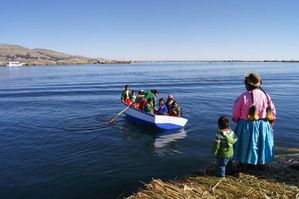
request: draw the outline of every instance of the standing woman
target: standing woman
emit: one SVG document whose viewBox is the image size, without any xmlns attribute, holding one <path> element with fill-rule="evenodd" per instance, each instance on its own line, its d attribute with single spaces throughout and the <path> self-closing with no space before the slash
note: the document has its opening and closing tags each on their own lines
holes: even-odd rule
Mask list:
<svg viewBox="0 0 299 199">
<path fill-rule="evenodd" d="M 261 78 L 257 73 L 250 73 L 245 76 L 245 86 L 247 91 L 239 96 L 236 100 L 233 107 L 233 121 L 237 123 L 235 130 L 236 135 L 239 139 L 235 146 L 235 152 L 234 159 L 244 164 L 261 165 L 266 164 L 272 161 L 274 157 L 273 150 L 274 144 L 272 124 L 276 118 L 276 110 L 271 98 L 261 87 L 262 83 Z"/>
</svg>

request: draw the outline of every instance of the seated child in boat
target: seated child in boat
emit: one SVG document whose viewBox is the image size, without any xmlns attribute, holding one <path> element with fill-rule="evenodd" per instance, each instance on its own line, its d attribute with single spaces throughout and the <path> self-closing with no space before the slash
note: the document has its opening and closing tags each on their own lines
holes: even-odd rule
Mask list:
<svg viewBox="0 0 299 199">
<path fill-rule="evenodd" d="M 136 92 L 137 91 L 133 90 L 131 92 L 131 98 L 133 102 L 136 102 Z"/>
<path fill-rule="evenodd" d="M 144 110 L 145 104 L 146 106 L 146 101 L 145 96 L 143 90 L 141 90 L 138 92 L 138 96 L 136 98 L 136 103 L 138 104 L 138 108 L 142 110 Z"/>
<path fill-rule="evenodd" d="M 159 92 L 157 90 L 153 89 L 149 91 L 146 91 L 144 92 L 146 100 L 151 99 L 152 99 L 154 107 L 157 107 L 158 105 L 157 101 L 156 99 L 159 94 Z"/>
<path fill-rule="evenodd" d="M 153 100 L 150 98 L 149 98 L 146 103 L 144 110 L 146 112 L 152 114 L 154 114 L 154 109 Z"/>
<path fill-rule="evenodd" d="M 179 106 L 175 100 L 172 104 L 172 106 L 169 112 L 169 115 L 172 116 L 181 117 L 181 110 Z"/>
<path fill-rule="evenodd" d="M 159 101 L 159 107 L 157 113 L 159 115 L 168 115 L 168 109 L 163 98 L 160 98 Z"/>
<path fill-rule="evenodd" d="M 216 156 L 217 160 L 217 176 L 220 177 L 225 177 L 227 169 L 227 167 L 230 167 L 233 155 L 234 155 L 233 144 L 237 141 L 237 137 L 234 133 L 232 129 L 230 127 L 230 119 L 226 116 L 220 116 L 218 120 L 218 126 L 219 130 L 216 134 L 216 138 L 213 147 L 213 154 Z"/>
<path fill-rule="evenodd" d="M 143 90 L 140 90 L 139 92 L 138 90 L 138 94 L 136 98 L 136 103 L 139 103 L 144 97 L 144 95 Z"/>
<path fill-rule="evenodd" d="M 169 112 L 170 111 L 172 107 L 172 103 L 174 102 L 174 98 L 173 95 L 168 95 L 168 97 L 166 101 L 166 105 Z"/>
</svg>

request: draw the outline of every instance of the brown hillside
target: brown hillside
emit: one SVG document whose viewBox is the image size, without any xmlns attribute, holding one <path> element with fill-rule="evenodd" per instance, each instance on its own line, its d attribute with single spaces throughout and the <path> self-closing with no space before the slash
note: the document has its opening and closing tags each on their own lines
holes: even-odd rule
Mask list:
<svg viewBox="0 0 299 199">
<path fill-rule="evenodd" d="M 71 55 L 46 49 L 31 49 L 21 46 L 17 45 L 5 44 L 0 44 L 0 65 L 6 65 L 8 62 L 13 61 L 18 61 L 26 64 L 27 65 L 45 65 L 68 64 L 84 64 L 105 63 L 110 63 L 111 61 L 103 59 L 87 58 L 89 57 Z"/>
</svg>

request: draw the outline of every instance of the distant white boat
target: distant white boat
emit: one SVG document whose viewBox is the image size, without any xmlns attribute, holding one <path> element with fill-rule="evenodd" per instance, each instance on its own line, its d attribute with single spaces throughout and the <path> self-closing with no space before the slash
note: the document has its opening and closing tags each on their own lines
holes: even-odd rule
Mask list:
<svg viewBox="0 0 299 199">
<path fill-rule="evenodd" d="M 10 62 L 5 66 L 10 67 L 23 66 L 24 64 L 17 61 L 13 62 Z"/>
</svg>

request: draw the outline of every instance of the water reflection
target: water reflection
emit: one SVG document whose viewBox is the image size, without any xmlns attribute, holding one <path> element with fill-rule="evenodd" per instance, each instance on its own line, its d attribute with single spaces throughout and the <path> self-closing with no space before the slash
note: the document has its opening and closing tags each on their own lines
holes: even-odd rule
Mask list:
<svg viewBox="0 0 299 199">
<path fill-rule="evenodd" d="M 179 146 L 177 141 L 186 137 L 187 135 L 187 133 L 185 129 L 183 127 L 182 129 L 170 131 L 166 131 L 161 133 L 157 135 L 154 143 L 155 151 L 158 155 L 170 154 L 175 153 L 180 153 Z"/>
</svg>

